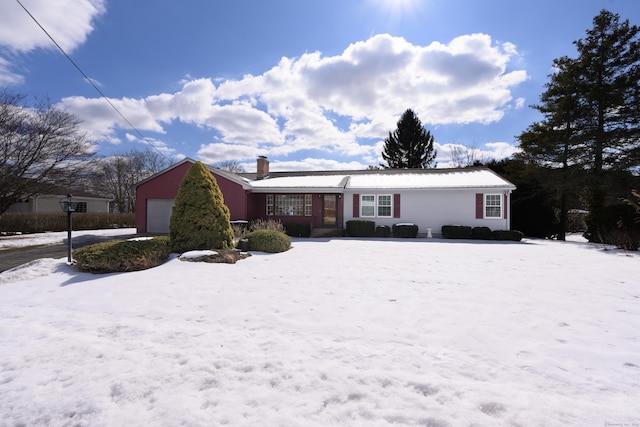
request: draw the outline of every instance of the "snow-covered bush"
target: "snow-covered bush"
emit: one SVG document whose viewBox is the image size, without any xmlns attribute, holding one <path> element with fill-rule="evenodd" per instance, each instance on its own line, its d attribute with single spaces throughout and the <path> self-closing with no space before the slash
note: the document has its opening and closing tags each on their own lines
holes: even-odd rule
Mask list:
<svg viewBox="0 0 640 427">
<path fill-rule="evenodd" d="M 224 199 L 215 179 L 203 163 L 197 161 L 189 169 L 180 184 L 179 190 L 175 200 L 175 205 L 170 220 L 170 231 L 171 251 L 180 253 L 192 250 L 210 249 L 233 248 L 233 231 L 230 224 L 230 215 L 228 207 L 224 203 Z"/>
<path fill-rule="evenodd" d="M 289 249 L 291 245 L 291 238 L 283 232 L 271 230 L 258 230 L 245 235 L 244 237 L 248 242 L 248 250 L 272 253 L 276 253 L 283 252 Z"/>
<path fill-rule="evenodd" d="M 418 226 L 414 224 L 402 223 L 404 224 L 395 224 L 392 226 L 393 236 L 400 238 L 416 238 L 418 233 Z"/>
</svg>

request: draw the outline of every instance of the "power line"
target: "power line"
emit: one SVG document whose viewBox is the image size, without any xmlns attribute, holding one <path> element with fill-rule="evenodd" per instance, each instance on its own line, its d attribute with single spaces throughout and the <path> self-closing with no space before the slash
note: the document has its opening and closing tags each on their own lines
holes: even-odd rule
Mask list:
<svg viewBox="0 0 640 427">
<path fill-rule="evenodd" d="M 77 70 L 89 83 L 111 107 L 130 127 L 142 140 L 147 141 L 147 139 L 120 111 L 93 81 L 65 51 L 47 31 L 39 22 L 21 2 L 20 0 L 16 0 L 17 2 L 38 26 L 70 62 Z M 151 147 L 164 157 L 168 159 L 166 155 L 159 150 L 151 143 Z"/>
</svg>

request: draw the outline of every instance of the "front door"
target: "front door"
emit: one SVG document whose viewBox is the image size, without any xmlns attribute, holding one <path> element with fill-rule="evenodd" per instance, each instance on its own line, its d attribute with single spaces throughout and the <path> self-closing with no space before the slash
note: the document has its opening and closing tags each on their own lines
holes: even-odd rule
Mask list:
<svg viewBox="0 0 640 427">
<path fill-rule="evenodd" d="M 334 194 L 323 194 L 323 220 L 322 224 L 325 226 L 333 226 L 337 225 L 337 196 Z"/>
</svg>

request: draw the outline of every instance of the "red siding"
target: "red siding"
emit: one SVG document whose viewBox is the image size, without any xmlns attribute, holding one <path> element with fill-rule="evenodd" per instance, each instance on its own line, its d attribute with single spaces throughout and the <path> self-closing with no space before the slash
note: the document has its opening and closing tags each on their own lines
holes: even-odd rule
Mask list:
<svg viewBox="0 0 640 427">
<path fill-rule="evenodd" d="M 146 224 L 147 214 L 147 199 L 174 199 L 177 194 L 180 182 L 192 164 L 191 162 L 185 162 L 166 172 L 151 179 L 139 185 L 136 190 L 136 224 L 138 233 L 145 233 L 147 230 Z"/>
<path fill-rule="evenodd" d="M 230 220 L 244 220 L 248 219 L 247 210 L 247 199 L 246 192 L 241 185 L 221 176 L 214 174 L 212 174 L 216 181 L 223 195 L 224 201 L 230 211 Z"/>
<path fill-rule="evenodd" d="M 147 230 L 146 218 L 147 220 L 147 199 L 175 199 L 178 192 L 180 183 L 192 163 L 188 161 L 139 185 L 136 190 L 136 223 L 138 233 L 145 233 Z M 224 201 L 230 210 L 231 220 L 242 219 L 247 219 L 247 201 L 246 192 L 241 185 L 215 174 L 212 174 L 216 181 L 223 195 Z"/>
<path fill-rule="evenodd" d="M 359 198 L 359 194 L 353 194 L 353 216 L 354 218 L 358 218 L 359 216 L 359 204 L 360 200 Z"/>
<path fill-rule="evenodd" d="M 393 200 L 394 206 L 394 218 L 399 218 L 401 217 L 400 200 L 401 199 L 400 194 L 394 194 L 394 202 Z"/>
<path fill-rule="evenodd" d="M 483 213 L 484 207 L 484 195 L 481 193 L 476 193 L 476 219 L 480 219 L 484 218 L 484 211 Z"/>
</svg>

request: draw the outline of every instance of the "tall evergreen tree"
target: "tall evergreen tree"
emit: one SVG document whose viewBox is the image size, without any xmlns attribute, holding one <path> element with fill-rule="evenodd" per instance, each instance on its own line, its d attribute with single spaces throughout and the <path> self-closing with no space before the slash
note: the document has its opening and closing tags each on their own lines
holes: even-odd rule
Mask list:
<svg viewBox="0 0 640 427">
<path fill-rule="evenodd" d="M 590 181 L 586 192 L 589 215 L 587 219 L 587 237 L 592 241 L 600 242 L 605 240 L 606 217 L 605 207 L 616 195 L 616 191 L 608 183 L 606 172 L 613 170 L 629 170 L 640 166 L 640 72 L 640 27 L 630 25 L 628 19 L 621 23 L 619 16 L 604 9 L 593 21 L 593 28 L 587 32 L 587 37 L 575 42 L 579 55 L 580 84 L 576 87 L 587 108 L 587 114 L 582 122 L 581 135 L 587 146 L 591 161 L 586 165 L 591 171 Z"/>
<path fill-rule="evenodd" d="M 544 114 L 544 119 L 529 126 L 529 128 L 518 137 L 522 151 L 517 157 L 522 159 L 536 166 L 538 173 L 544 174 L 548 190 L 555 195 L 553 200 L 560 212 L 557 233 L 558 240 L 565 240 L 568 223 L 569 199 L 579 191 L 579 166 L 584 160 L 585 148 L 578 135 L 581 120 L 584 115 L 584 106 L 575 89 L 578 82 L 575 61 L 566 57 L 554 60 L 554 73 L 550 74 L 545 92 L 540 97 L 541 103 L 532 107 Z"/>
<path fill-rule="evenodd" d="M 233 234 L 230 223 L 230 215 L 228 207 L 224 203 L 224 199 L 215 179 L 203 163 L 197 161 L 189 169 L 180 184 L 179 190 L 175 200 L 175 205 L 170 220 L 170 243 L 172 252 L 180 253 L 191 250 L 233 248 Z"/>
<path fill-rule="evenodd" d="M 422 169 L 434 167 L 437 152 L 434 148 L 434 138 L 429 131 L 424 128 L 420 120 L 411 109 L 407 109 L 397 123 L 397 129 L 386 138 L 382 156 L 388 165 L 380 165 L 387 168 L 418 168 Z"/>
<path fill-rule="evenodd" d="M 544 114 L 544 120 L 534 124 L 519 137 L 524 158 L 537 160 L 550 167 L 566 171 L 579 168 L 589 173 L 585 195 L 590 214 L 588 236 L 593 240 L 599 240 L 597 229 L 601 221 L 604 207 L 614 195 L 608 195 L 612 189 L 605 178 L 605 174 L 615 171 L 629 171 L 640 166 L 640 63 L 640 29 L 628 21 L 620 22 L 619 15 L 603 10 L 593 19 L 593 28 L 587 31 L 586 37 L 574 42 L 579 56 L 574 59 L 564 57 L 553 61 L 557 72 L 551 76 L 551 80 L 541 98 L 541 104 L 534 107 Z M 562 187 L 563 191 L 574 191 L 572 187 L 576 180 L 567 172 L 562 179 L 570 185 Z"/>
<path fill-rule="evenodd" d="M 586 111 L 581 130 L 583 140 L 588 144 L 591 152 L 590 167 L 597 176 L 606 168 L 625 169 L 639 166 L 640 132 L 640 93 L 640 28 L 627 20 L 620 22 L 619 15 L 603 10 L 593 21 L 593 28 L 587 31 L 587 37 L 574 42 L 579 54 L 577 61 L 579 76 L 578 94 L 585 104 Z"/>
</svg>

